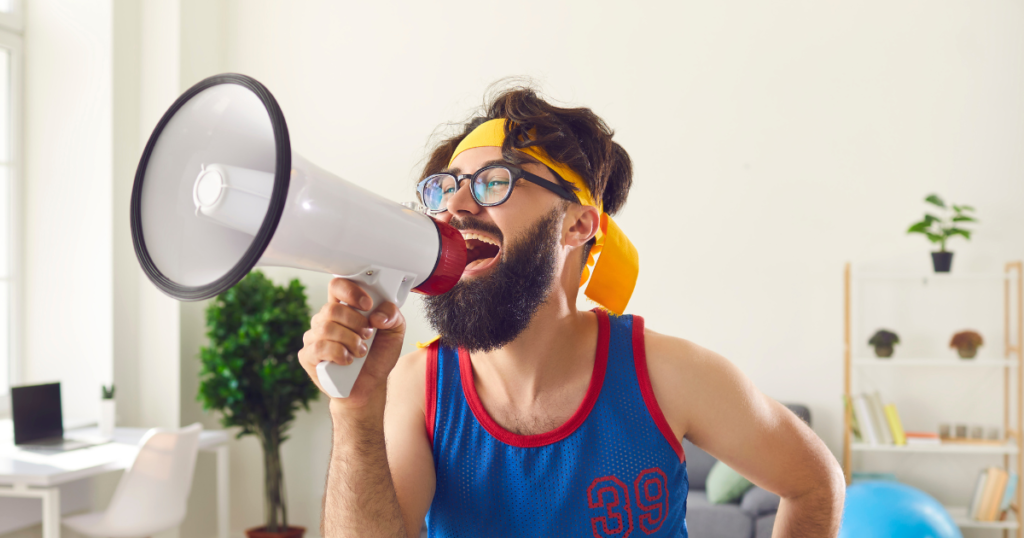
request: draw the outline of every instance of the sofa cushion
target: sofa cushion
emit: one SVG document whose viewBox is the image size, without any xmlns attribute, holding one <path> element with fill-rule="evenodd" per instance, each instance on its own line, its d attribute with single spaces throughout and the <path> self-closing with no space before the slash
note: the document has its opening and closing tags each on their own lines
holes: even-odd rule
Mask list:
<svg viewBox="0 0 1024 538">
<path fill-rule="evenodd" d="M 750 481 L 737 472 L 720 461 L 713 465 L 707 477 L 705 490 L 708 500 L 714 504 L 730 503 L 739 500 L 753 485 Z"/>
<path fill-rule="evenodd" d="M 754 520 L 741 510 L 738 504 L 713 504 L 709 502 L 703 490 L 695 490 L 691 489 L 688 494 L 686 521 L 689 536 L 697 538 L 751 538 L 754 530 Z"/>
<path fill-rule="evenodd" d="M 756 518 L 763 515 L 773 513 L 777 511 L 780 501 L 780 497 L 773 493 L 757 486 L 756 485 L 744 494 L 740 502 L 741 509 L 752 517 Z"/>
<path fill-rule="evenodd" d="M 688 439 L 684 438 L 682 442 L 686 459 L 686 466 L 689 488 L 703 490 L 706 488 L 706 480 L 712 466 L 717 460 L 706 452 L 690 442 Z"/>
<path fill-rule="evenodd" d="M 772 513 L 758 518 L 755 524 L 755 538 L 771 538 L 775 520 L 776 518 L 776 513 Z"/>
</svg>

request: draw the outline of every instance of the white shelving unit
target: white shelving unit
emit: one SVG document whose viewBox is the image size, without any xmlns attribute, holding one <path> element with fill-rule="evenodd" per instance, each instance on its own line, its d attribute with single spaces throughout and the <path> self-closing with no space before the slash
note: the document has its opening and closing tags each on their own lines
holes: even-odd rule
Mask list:
<svg viewBox="0 0 1024 538">
<path fill-rule="evenodd" d="M 948 443 L 933 445 L 900 446 L 890 445 L 872 445 L 854 442 L 850 447 L 853 452 L 877 452 L 900 453 L 927 453 L 950 454 L 1016 454 L 1020 451 L 1015 443 L 1009 443 L 1002 445 L 980 445 Z"/>
<path fill-rule="evenodd" d="M 881 360 L 877 358 L 856 358 L 852 360 L 854 366 L 889 367 L 944 367 L 967 368 L 983 368 L 998 367 L 1017 368 L 1018 364 L 1016 360 L 984 359 L 965 360 L 954 358 L 898 358 Z"/>
<path fill-rule="evenodd" d="M 1011 531 L 1020 529 L 1017 519 L 1012 511 L 1005 521 L 982 522 L 971 519 L 967 516 L 967 507 L 959 506 L 945 506 L 947 510 L 955 523 L 962 528 L 1002 529 L 1005 531 Z"/>
<path fill-rule="evenodd" d="M 1003 273 L 950 273 L 944 274 L 924 273 L 860 273 L 852 276 L 850 263 L 846 264 L 844 277 L 844 341 L 844 393 L 848 401 L 852 401 L 852 378 L 857 370 L 871 371 L 873 375 L 907 375 L 920 368 L 956 375 L 971 370 L 994 370 L 1002 373 L 1004 431 L 1007 435 L 1005 444 L 977 444 L 951 443 L 905 446 L 876 445 L 854 442 L 852 432 L 852 410 L 848 406 L 844 413 L 844 444 L 843 465 L 848 485 L 852 479 L 853 453 L 919 454 L 924 455 L 1003 456 L 1003 468 L 1024 475 L 1024 451 L 1020 451 L 1021 435 L 1024 430 L 1024 412 L 1012 413 L 1015 420 L 1011 425 L 1011 401 L 1017 411 L 1024 400 L 1024 345 L 1021 340 L 1024 335 L 1024 263 L 1017 261 L 1006 264 Z M 872 281 L 920 282 L 924 283 L 957 281 L 1004 282 L 1004 359 L 991 358 L 966 360 L 951 357 L 891 358 L 861 357 L 853 358 L 851 340 L 852 311 L 851 288 L 854 281 L 861 283 Z M 946 506 L 956 524 L 962 528 L 1002 530 L 1003 537 L 1024 538 L 1024 527 L 1019 522 L 1024 491 L 1024 477 L 1022 475 L 1006 521 L 984 522 L 969 519 L 966 506 Z M 1011 379 L 1015 381 L 1015 390 L 1011 390 Z"/>
</svg>

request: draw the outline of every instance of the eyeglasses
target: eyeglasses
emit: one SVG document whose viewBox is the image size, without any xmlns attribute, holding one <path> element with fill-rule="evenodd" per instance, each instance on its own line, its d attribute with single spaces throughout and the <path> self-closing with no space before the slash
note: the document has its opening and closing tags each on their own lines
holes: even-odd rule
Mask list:
<svg viewBox="0 0 1024 538">
<path fill-rule="evenodd" d="M 508 200 L 518 179 L 523 179 L 542 187 L 571 202 L 578 203 L 578 198 L 567 189 L 548 180 L 507 164 L 485 166 L 471 175 L 456 175 L 449 173 L 432 174 L 417 184 L 417 192 L 421 201 L 432 214 L 447 211 L 448 200 L 457 192 L 464 180 L 471 180 L 471 195 L 477 204 L 484 207 L 498 206 Z M 556 172 L 552 171 L 556 178 L 562 179 Z"/>
</svg>

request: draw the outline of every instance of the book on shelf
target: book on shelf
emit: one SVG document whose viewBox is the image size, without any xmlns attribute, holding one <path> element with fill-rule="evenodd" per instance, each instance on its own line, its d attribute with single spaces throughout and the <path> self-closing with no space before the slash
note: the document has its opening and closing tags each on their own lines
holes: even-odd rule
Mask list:
<svg viewBox="0 0 1024 538">
<path fill-rule="evenodd" d="M 851 433 L 855 441 L 859 441 L 863 442 L 864 438 L 860 430 L 860 425 L 857 419 L 856 413 L 853 407 L 853 403 L 850 397 L 849 399 L 845 393 L 842 397 L 844 405 L 844 410 L 849 408 L 851 419 L 850 427 L 851 429 Z"/>
<path fill-rule="evenodd" d="M 904 433 L 907 446 L 939 445 L 941 445 L 941 440 L 938 434 L 933 432 L 918 432 L 908 431 Z"/>
<path fill-rule="evenodd" d="M 1010 505 L 1014 500 L 1014 494 L 1017 493 L 1017 472 L 1011 472 L 1009 481 L 1007 479 L 1007 488 L 1002 494 L 1002 502 L 999 503 L 999 511 L 1006 515 L 1006 511 L 1010 509 Z"/>
<path fill-rule="evenodd" d="M 881 444 L 876 433 L 876 428 L 873 422 L 866 399 L 863 395 L 856 395 L 853 397 L 854 409 L 857 419 L 861 427 L 861 431 L 863 442 L 872 445 L 877 445 Z"/>
<path fill-rule="evenodd" d="M 889 404 L 885 405 L 884 410 L 888 425 L 891 431 L 893 439 L 895 445 L 899 446 L 903 446 L 907 444 L 907 439 L 895 406 L 895 404 Z"/>
<path fill-rule="evenodd" d="M 987 473 L 986 469 L 979 472 L 979 473 L 975 483 L 975 486 L 967 512 L 967 516 L 972 519 L 975 519 L 975 515 L 978 511 L 978 508 L 985 490 L 985 484 Z"/>
<path fill-rule="evenodd" d="M 868 445 L 904 446 L 908 444 L 922 444 L 918 436 L 913 442 L 904 430 L 898 410 L 894 404 L 883 405 L 880 395 L 877 391 L 873 393 L 865 393 L 853 395 L 851 399 L 852 415 L 851 428 L 856 427 L 856 434 L 860 441 Z M 924 444 L 932 444 L 929 440 Z M 935 441 L 939 440 L 936 434 Z"/>
<path fill-rule="evenodd" d="M 879 438 L 881 444 L 888 445 L 894 445 L 892 433 L 885 417 L 884 407 L 878 391 L 866 395 L 870 406 L 872 419 L 880 433 Z"/>
<path fill-rule="evenodd" d="M 1005 520 L 1009 509 L 1015 495 L 1018 481 L 1018 473 L 1010 473 L 1004 490 L 1003 497 L 999 505 L 997 519 L 1001 520 Z"/>
<path fill-rule="evenodd" d="M 980 473 L 978 482 L 969 512 L 969 518 L 979 521 L 995 521 L 1002 516 L 1000 509 L 1009 480 L 1009 474 L 1003 469 L 996 467 L 988 467 Z M 979 495 L 979 485 L 980 487 L 980 498 Z"/>
<path fill-rule="evenodd" d="M 1008 481 L 1008 473 L 1002 469 L 997 468 L 996 479 L 993 488 L 993 494 L 990 502 L 984 515 L 986 521 L 996 521 L 998 514 L 998 509 L 1005 491 L 1005 488 Z"/>
<path fill-rule="evenodd" d="M 989 467 L 984 470 L 985 474 L 983 492 L 980 500 L 971 515 L 971 518 L 978 521 L 984 521 L 984 514 L 985 514 L 994 492 L 995 479 L 998 471 L 993 467 Z"/>
</svg>

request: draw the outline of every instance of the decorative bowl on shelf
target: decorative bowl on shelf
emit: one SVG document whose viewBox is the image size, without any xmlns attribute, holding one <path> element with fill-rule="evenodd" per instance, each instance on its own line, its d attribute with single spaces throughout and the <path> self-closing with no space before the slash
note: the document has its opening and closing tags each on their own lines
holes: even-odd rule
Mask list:
<svg viewBox="0 0 1024 538">
<path fill-rule="evenodd" d="M 956 333 L 953 337 L 950 343 L 950 348 L 956 348 L 960 357 L 964 359 L 972 359 L 976 356 L 977 348 L 983 345 L 983 340 L 980 334 L 974 331 L 967 330 Z"/>
</svg>

